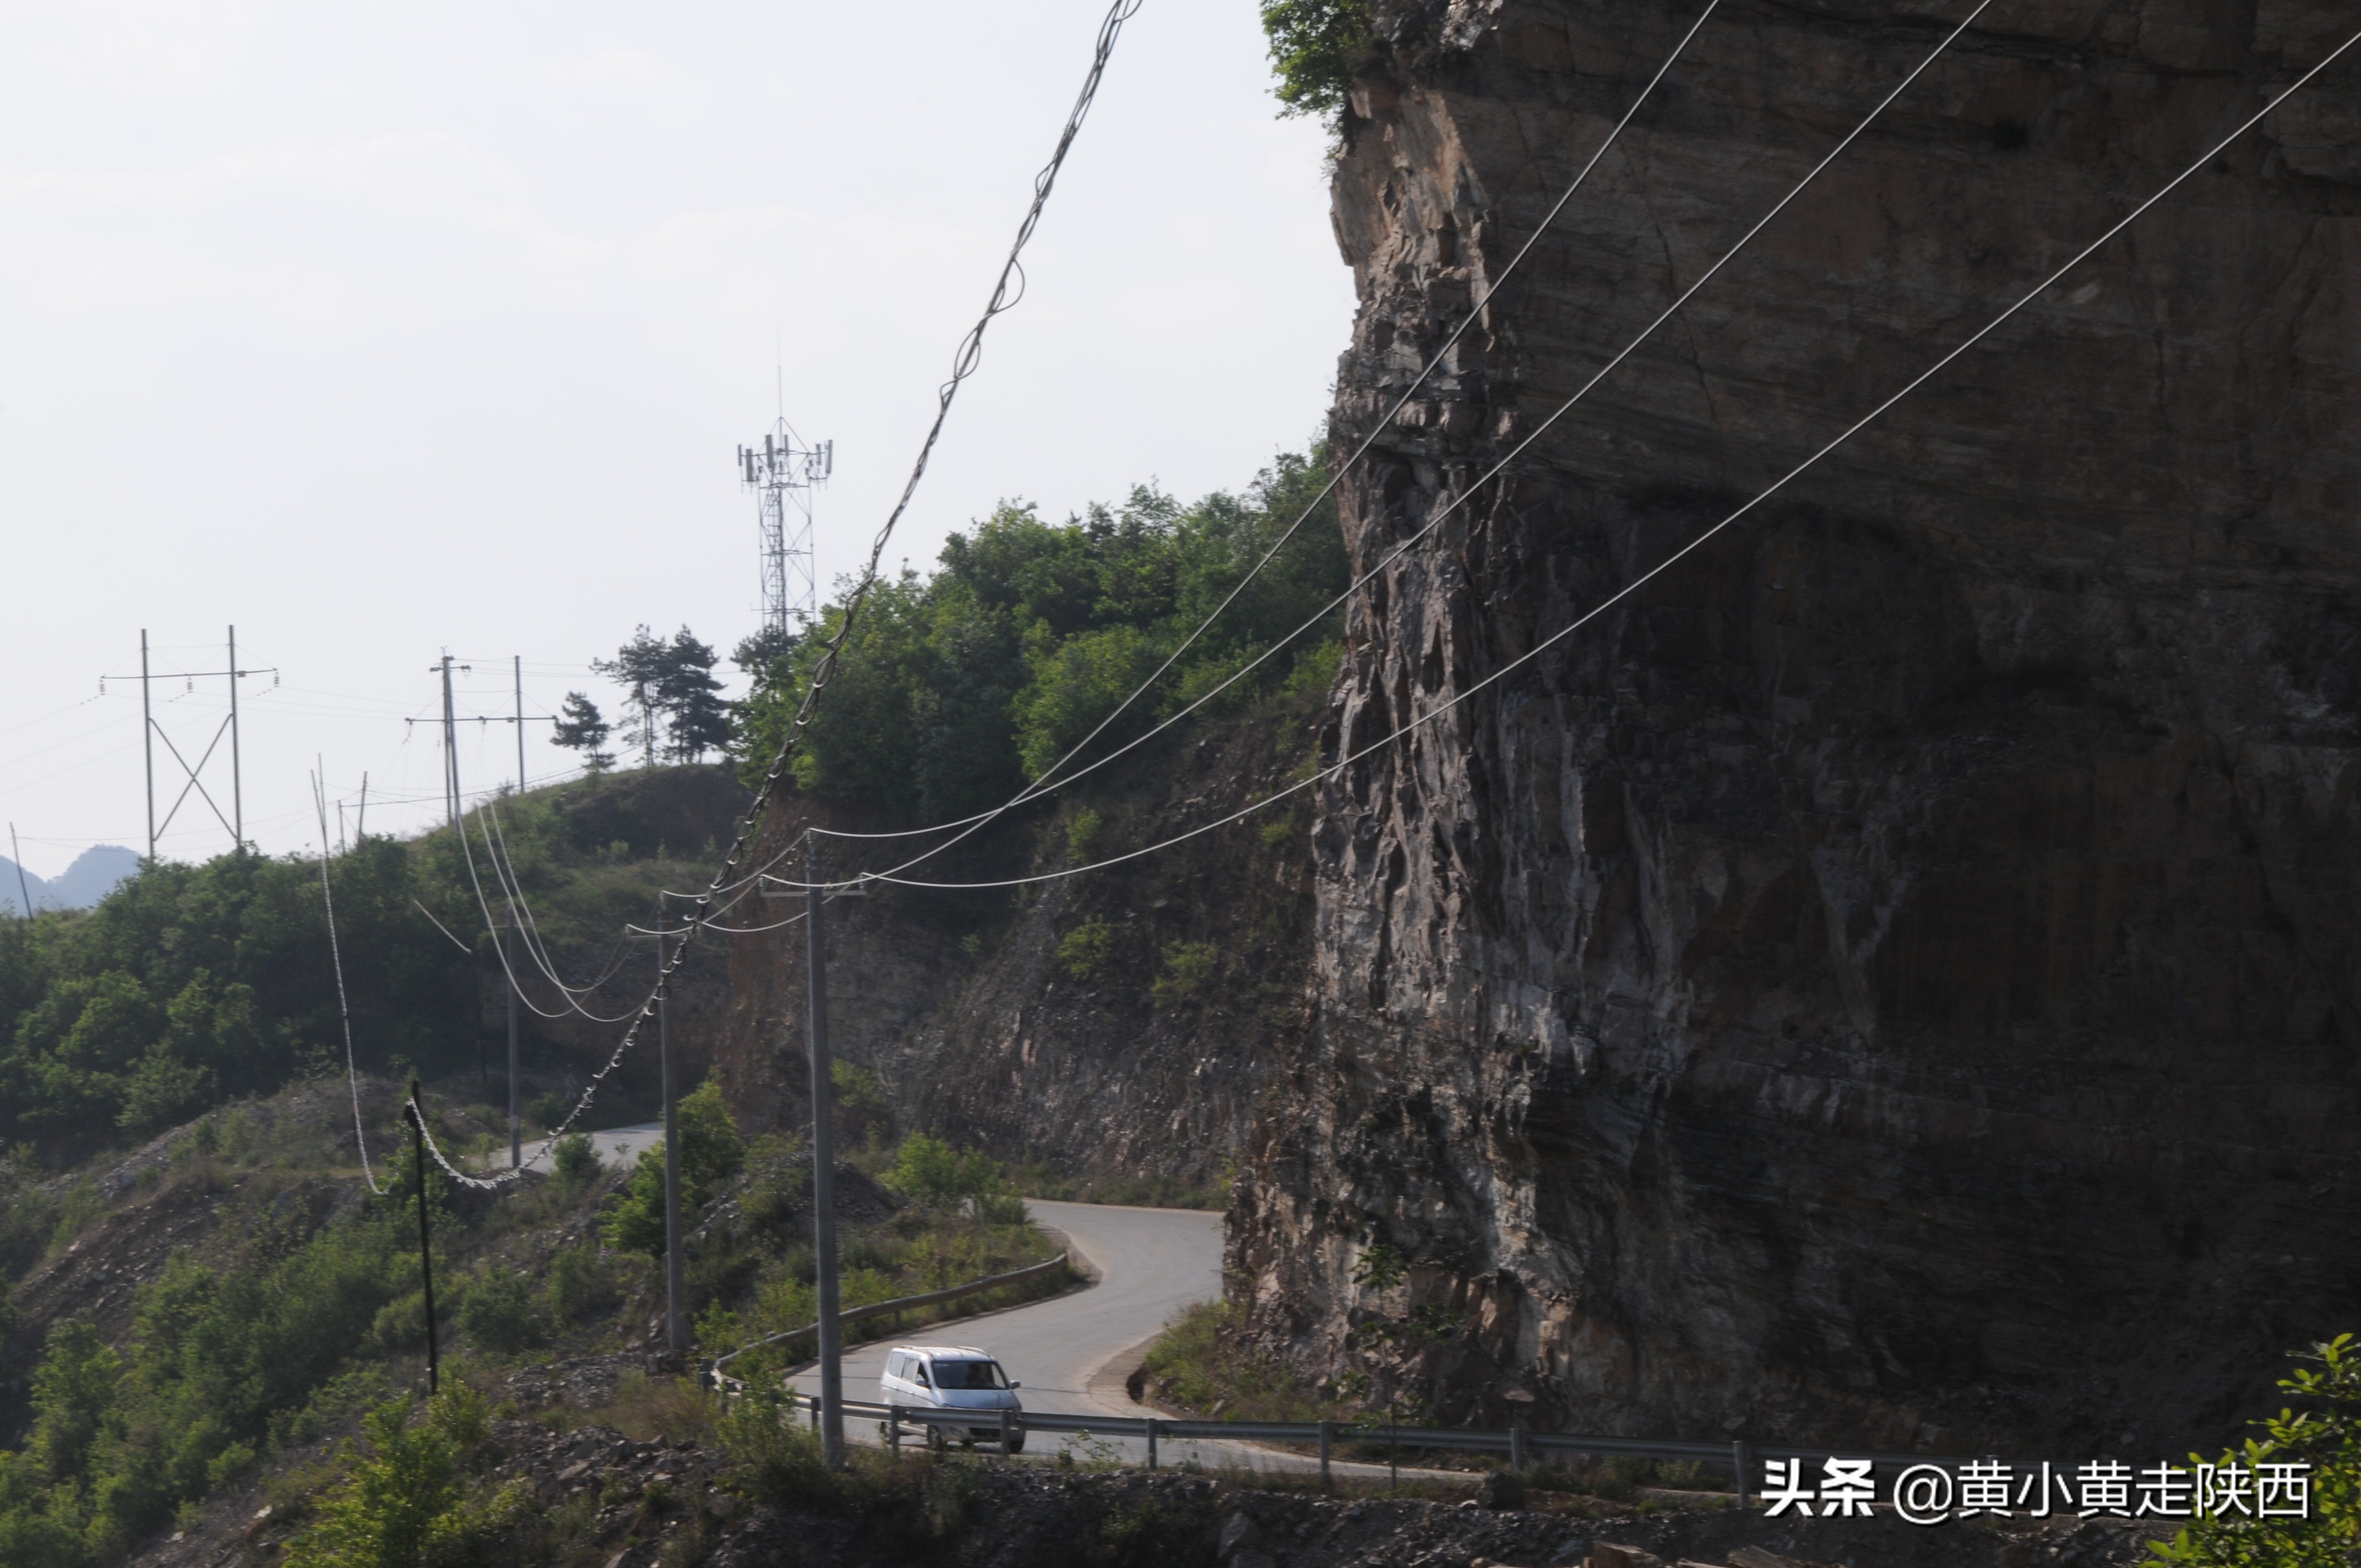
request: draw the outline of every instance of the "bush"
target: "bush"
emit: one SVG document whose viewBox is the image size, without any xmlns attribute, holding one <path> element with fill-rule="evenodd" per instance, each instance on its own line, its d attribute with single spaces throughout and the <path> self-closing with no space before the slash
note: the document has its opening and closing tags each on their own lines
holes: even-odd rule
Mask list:
<svg viewBox="0 0 2361 1568">
<path fill-rule="evenodd" d="M 725 1459 L 722 1486 L 749 1501 L 795 1507 L 830 1508 L 840 1499 L 840 1482 L 823 1462 L 818 1434 L 793 1417 L 781 1385 L 774 1379 L 751 1387 L 718 1422 L 718 1434 Z"/>
<path fill-rule="evenodd" d="M 2361 1541 L 2361 1358 L 2352 1334 L 2317 1344 L 2295 1359 L 2315 1364 L 2278 1383 L 2299 1404 L 2255 1422 L 2265 1434 L 2211 1462 L 2216 1481 L 2232 1474 L 2233 1465 L 2248 1480 L 2249 1509 L 2253 1507 L 2252 1481 L 2267 1464 L 2309 1464 L 2312 1507 L 2310 1518 L 2264 1518 L 2215 1514 L 2199 1519 L 2154 1549 L 2154 1562 L 2176 1568 L 2348 1568 Z M 2201 1455 L 2191 1455 L 2191 1468 L 2209 1463 Z"/>
<path fill-rule="evenodd" d="M 1164 952 L 1164 972 L 1151 985 L 1151 999 L 1159 1009 L 1175 1005 L 1198 996 L 1211 981 L 1218 966 L 1219 951 L 1212 941 L 1178 941 L 1169 946 Z"/>
<path fill-rule="evenodd" d="M 718 1080 L 709 1080 L 678 1103 L 680 1204 L 685 1217 L 704 1204 L 725 1179 L 742 1167 L 745 1146 L 721 1099 Z M 665 1248 L 664 1146 L 661 1141 L 642 1153 L 620 1203 L 607 1216 L 602 1232 L 611 1246 L 660 1257 Z"/>
<path fill-rule="evenodd" d="M 577 1326 L 619 1305 L 624 1295 L 611 1263 L 602 1257 L 594 1243 L 559 1251 L 551 1263 L 546 1290 L 546 1305 L 551 1317 L 561 1326 Z"/>
<path fill-rule="evenodd" d="M 1086 982 L 1097 977 L 1106 967 L 1112 950 L 1113 928 L 1104 918 L 1093 916 L 1083 921 L 1061 939 L 1058 950 L 1059 960 L 1071 976 Z"/>
<path fill-rule="evenodd" d="M 597 1178 L 601 1166 L 588 1135 L 577 1132 L 558 1140 L 553 1149 L 553 1166 L 557 1181 L 567 1192 L 579 1192 Z"/>
<path fill-rule="evenodd" d="M 905 1140 L 883 1179 L 887 1187 L 928 1208 L 958 1207 L 1006 1190 L 997 1163 L 977 1151 L 960 1151 L 928 1135 L 917 1134 Z"/>
<path fill-rule="evenodd" d="M 460 1328 L 471 1342 L 496 1354 L 513 1354 L 544 1343 L 547 1333 L 532 1281 L 523 1274 L 500 1268 L 477 1279 L 466 1292 L 458 1319 Z"/>
</svg>

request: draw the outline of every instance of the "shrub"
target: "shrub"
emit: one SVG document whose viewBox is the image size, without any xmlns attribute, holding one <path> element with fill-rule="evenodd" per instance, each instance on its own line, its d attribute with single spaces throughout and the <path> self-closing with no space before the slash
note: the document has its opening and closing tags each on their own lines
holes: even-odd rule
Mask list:
<svg viewBox="0 0 2361 1568">
<path fill-rule="evenodd" d="M 2237 1465 L 2248 1480 L 2248 1508 L 2254 1508 L 2252 1480 L 2265 1464 L 2310 1464 L 2310 1518 L 2202 1517 L 2179 1531 L 2172 1541 L 2154 1547 L 2154 1562 L 2176 1568 L 2347 1568 L 2361 1540 L 2361 1358 L 2352 1334 L 2314 1345 L 2295 1359 L 2313 1364 L 2278 1384 L 2300 1404 L 2255 1422 L 2264 1435 L 2210 1463 L 2217 1484 Z M 2209 1463 L 2201 1455 L 2191 1455 L 2192 1468 Z"/>
<path fill-rule="evenodd" d="M 1151 998 L 1158 1009 L 1172 1006 L 1198 996 L 1212 980 L 1218 965 L 1219 951 L 1212 941 L 1178 941 L 1169 946 L 1164 952 L 1164 971 L 1151 985 Z"/>
<path fill-rule="evenodd" d="M 471 1342 L 498 1354 L 514 1354 L 543 1343 L 547 1335 L 532 1280 L 524 1275 L 509 1269 L 499 1269 L 478 1278 L 465 1294 L 458 1319 L 460 1328 Z"/>
<path fill-rule="evenodd" d="M 562 1326 L 578 1325 L 619 1304 L 623 1294 L 612 1266 L 602 1258 L 595 1244 L 587 1244 L 559 1252 L 551 1263 L 546 1290 L 547 1308 L 552 1318 Z"/>
<path fill-rule="evenodd" d="M 725 1458 L 722 1485 L 750 1501 L 779 1505 L 827 1508 L 840 1500 L 840 1481 L 823 1462 L 818 1435 L 793 1418 L 779 1383 L 772 1380 L 750 1388 L 718 1422 L 718 1434 Z"/>
<path fill-rule="evenodd" d="M 408 1420 L 410 1400 L 403 1398 L 382 1405 L 364 1417 L 364 1427 L 374 1453 L 356 1464 L 347 1481 L 320 1505 L 318 1521 L 289 1543 L 286 1568 L 418 1568 L 440 1524 L 456 1511 L 459 1445 L 432 1421 L 412 1426 Z"/>
<path fill-rule="evenodd" d="M 1113 928 L 1104 917 L 1093 916 L 1083 921 L 1061 939 L 1058 950 L 1059 960 L 1076 980 L 1088 981 L 1097 977 L 1105 968 L 1110 958 L 1113 941 Z"/>
<path fill-rule="evenodd" d="M 685 1216 L 709 1200 L 720 1182 L 741 1168 L 745 1147 L 721 1100 L 718 1080 L 709 1080 L 678 1103 L 680 1203 Z M 611 1246 L 660 1257 L 665 1247 L 664 1146 L 660 1142 L 642 1153 L 621 1202 L 608 1215 L 602 1232 Z"/>
<path fill-rule="evenodd" d="M 577 1132 L 558 1140 L 553 1150 L 553 1165 L 557 1180 L 568 1192 L 579 1192 L 595 1179 L 600 1169 L 600 1162 L 588 1135 Z"/>
</svg>

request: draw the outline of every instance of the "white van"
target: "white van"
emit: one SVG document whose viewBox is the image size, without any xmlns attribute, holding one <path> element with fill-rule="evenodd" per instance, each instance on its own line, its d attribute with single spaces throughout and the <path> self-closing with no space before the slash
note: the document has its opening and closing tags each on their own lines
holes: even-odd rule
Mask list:
<svg viewBox="0 0 2361 1568">
<path fill-rule="evenodd" d="M 1022 1411 L 1016 1391 L 1022 1385 L 1009 1380 L 996 1360 L 986 1351 L 968 1346 L 903 1345 L 893 1348 L 887 1354 L 880 1384 L 880 1402 L 889 1405 L 989 1412 L 988 1422 L 969 1428 L 961 1441 L 999 1442 L 999 1411 Z M 940 1447 L 961 1429 L 929 1425 L 926 1431 L 930 1446 Z M 1022 1452 L 1025 1436 L 1020 1429 L 1012 1434 L 1009 1452 Z"/>
</svg>

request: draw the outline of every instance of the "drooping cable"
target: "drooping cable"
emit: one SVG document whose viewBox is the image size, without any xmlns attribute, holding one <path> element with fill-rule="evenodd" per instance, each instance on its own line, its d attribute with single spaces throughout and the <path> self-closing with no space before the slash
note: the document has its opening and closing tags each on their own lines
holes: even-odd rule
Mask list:
<svg viewBox="0 0 2361 1568">
<path fill-rule="evenodd" d="M 1637 334 L 1505 455 L 1320 610 L 1228 677 L 1148 731 L 1069 775 L 1060 784 L 1072 782 L 1111 762 L 1186 718 L 1317 625 L 1436 529 L 1499 475 L 1632 355 L 1812 184 L 1900 95 L 1942 56 L 1993 2 L 1981 0 L 1971 11 L 1906 75 L 1731 246 Z M 967 836 L 963 833 L 884 872 L 862 874 L 889 882 Z M 1012 806 L 1028 798 L 1021 793 Z M 780 878 L 788 886 L 804 885 Z"/>
<path fill-rule="evenodd" d="M 1501 271 L 1487 281 L 1484 291 L 1346 460 L 1336 467 L 1319 492 L 1221 601 L 1158 666 L 1082 738 L 1003 805 L 970 817 L 919 828 L 879 833 L 851 833 L 816 828 L 826 837 L 851 839 L 897 839 L 960 829 L 956 836 L 895 869 L 907 869 L 937 855 L 1013 809 L 1071 784 L 1169 729 L 1288 644 L 1306 628 L 1290 633 L 1252 663 L 1135 740 L 1062 778 L 1056 776 L 1171 670 L 1272 562 L 1410 403 L 1551 228 L 1715 11 L 1720 0 L 1709 0 Z M 1315 625 L 1355 591 L 1349 587 L 1306 625 Z"/>
<path fill-rule="evenodd" d="M 902 885 L 947 889 L 1001 888 L 1027 885 L 1090 872 L 1152 854 L 1238 821 L 1334 776 L 1352 764 L 1438 718 L 1541 656 L 1766 502 L 1969 351 L 2122 233 L 2165 197 L 2207 166 L 2328 67 L 2361 43 L 2361 32 L 2356 32 L 2183 170 L 1960 344 L 1741 505 L 1532 648 L 1421 716 L 1301 781 L 1232 813 L 1151 845 L 1085 865 L 1024 877 L 979 882 L 923 882 L 884 875 L 863 878 Z"/>
<path fill-rule="evenodd" d="M 748 809 L 737 824 L 730 847 L 690 920 L 690 928 L 662 967 L 656 987 L 640 1008 L 607 1063 L 593 1078 L 562 1124 L 522 1166 L 483 1179 L 454 1168 L 429 1137 L 422 1139 L 448 1176 L 466 1184 L 487 1189 L 517 1181 L 588 1108 L 605 1078 L 636 1042 L 689 950 L 719 890 L 731 883 L 754 832 L 781 782 L 874 586 L 884 550 L 917 490 L 959 389 L 979 366 L 984 333 L 993 319 L 1015 303 L 1008 292 L 1011 278 L 1019 275 L 1020 255 L 1034 232 L 1065 160 L 1095 98 L 1124 23 L 1136 13 L 1143 0 L 1115 0 L 1099 28 L 1091 65 L 1050 159 L 1035 179 L 1033 200 L 1020 225 L 987 306 L 955 354 L 951 377 L 939 390 L 939 407 L 899 499 L 874 538 L 871 554 L 825 650 L 815 665 L 801 702 Z"/>
<path fill-rule="evenodd" d="M 340 942 L 337 934 L 331 885 L 324 789 L 318 772 L 313 772 L 313 782 L 322 841 L 320 866 L 325 921 L 327 927 L 344 1040 L 357 1147 L 367 1184 L 373 1195 L 383 1196 L 386 1191 L 374 1178 L 366 1145 L 364 1120 L 357 1090 L 357 1078 L 347 994 L 341 966 Z"/>
</svg>

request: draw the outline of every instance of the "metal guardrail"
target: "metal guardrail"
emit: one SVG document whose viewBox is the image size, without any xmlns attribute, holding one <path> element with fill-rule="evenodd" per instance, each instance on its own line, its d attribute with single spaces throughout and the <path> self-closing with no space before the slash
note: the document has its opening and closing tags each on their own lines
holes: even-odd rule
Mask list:
<svg viewBox="0 0 2361 1568">
<path fill-rule="evenodd" d="M 993 1433 L 1004 1454 L 1018 1451 L 1027 1431 L 1139 1437 L 1146 1442 L 1148 1468 L 1158 1468 L 1160 1441 L 1238 1441 L 1316 1444 L 1322 1480 L 1329 1480 L 1334 1452 L 1338 1443 L 1383 1444 L 1393 1448 L 1502 1453 L 1512 1469 L 1522 1469 L 1538 1454 L 1554 1453 L 1686 1460 L 1729 1466 L 1742 1507 L 1751 1490 L 1747 1483 L 1754 1464 L 1766 1459 L 1869 1459 L 1877 1469 L 1964 1461 L 1923 1453 L 1901 1455 L 1738 1441 L 1724 1443 L 1490 1429 L 1443 1428 L 1338 1421 L 1303 1422 L 1194 1420 L 1160 1417 L 1085 1416 L 1027 1411 L 963 1410 L 847 1400 L 843 1408 L 847 1419 L 879 1420 L 889 1447 L 898 1451 L 905 1427 Z M 788 1402 L 819 1421 L 819 1401 L 813 1396 L 794 1394 Z"/>
<path fill-rule="evenodd" d="M 997 1276 L 989 1277 L 939 1290 L 842 1310 L 838 1314 L 839 1323 L 845 1324 L 946 1303 L 1050 1274 L 1070 1265 L 1071 1253 L 1061 1252 L 1045 1262 Z M 722 1380 L 719 1369 L 739 1356 L 762 1347 L 818 1332 L 818 1321 L 763 1337 L 706 1362 L 702 1369 L 704 1379 L 719 1385 Z"/>
</svg>

